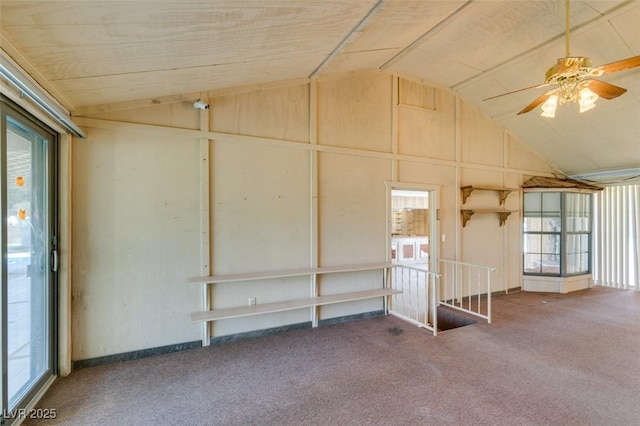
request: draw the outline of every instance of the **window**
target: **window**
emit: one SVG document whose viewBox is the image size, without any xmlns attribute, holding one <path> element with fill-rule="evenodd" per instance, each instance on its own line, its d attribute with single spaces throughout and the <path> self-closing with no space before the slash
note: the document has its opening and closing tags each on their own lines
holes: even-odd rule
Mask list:
<svg viewBox="0 0 640 426">
<path fill-rule="evenodd" d="M 566 276 L 590 273 L 591 221 L 591 194 L 585 193 L 563 192 L 525 192 L 524 197 L 524 274 L 558 276 Z"/>
<path fill-rule="evenodd" d="M 590 256 L 591 226 L 591 195 L 582 193 L 564 193 L 566 216 L 565 215 L 566 231 L 566 275 L 580 274 L 590 272 L 590 266 L 589 262 Z"/>
</svg>

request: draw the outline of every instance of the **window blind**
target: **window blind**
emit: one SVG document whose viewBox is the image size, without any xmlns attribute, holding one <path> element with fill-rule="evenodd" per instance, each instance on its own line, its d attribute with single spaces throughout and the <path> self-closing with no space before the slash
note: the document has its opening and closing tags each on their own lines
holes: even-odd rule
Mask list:
<svg viewBox="0 0 640 426">
<path fill-rule="evenodd" d="M 596 285 L 627 289 L 632 288 L 640 292 L 640 185 L 611 186 L 594 195 L 594 223 L 593 278 Z"/>
</svg>

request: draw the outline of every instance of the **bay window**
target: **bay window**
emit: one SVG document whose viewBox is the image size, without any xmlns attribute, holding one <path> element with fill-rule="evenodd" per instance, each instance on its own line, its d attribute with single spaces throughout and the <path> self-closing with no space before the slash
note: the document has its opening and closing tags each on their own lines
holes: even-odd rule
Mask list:
<svg viewBox="0 0 640 426">
<path fill-rule="evenodd" d="M 524 275 L 570 276 L 590 273 L 591 225 L 591 194 L 578 192 L 548 191 L 524 192 L 524 226 L 523 231 L 524 251 Z"/>
</svg>

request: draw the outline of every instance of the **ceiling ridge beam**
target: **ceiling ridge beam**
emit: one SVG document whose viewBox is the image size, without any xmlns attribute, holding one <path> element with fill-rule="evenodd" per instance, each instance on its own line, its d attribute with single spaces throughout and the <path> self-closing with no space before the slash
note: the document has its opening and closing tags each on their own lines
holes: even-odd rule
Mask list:
<svg viewBox="0 0 640 426">
<path fill-rule="evenodd" d="M 473 3 L 474 0 L 468 0 L 467 2 L 428 30 L 406 47 L 380 66 L 380 69 L 385 69 L 391 66 L 414 50 L 426 40 L 436 33 L 455 18 L 460 15 L 460 13 Z"/>
<path fill-rule="evenodd" d="M 323 70 L 327 68 L 330 63 L 344 50 L 348 43 L 354 39 L 356 35 L 373 17 L 388 0 L 379 0 L 350 32 L 333 50 L 322 62 L 310 75 L 309 78 L 316 78 Z"/>
<path fill-rule="evenodd" d="M 533 54 L 535 54 L 547 49 L 552 45 L 561 40 L 565 40 L 566 34 L 563 29 L 563 32 L 555 37 L 542 43 L 541 44 L 515 56 L 473 76 L 456 84 L 451 86 L 452 90 L 457 91 L 484 78 L 488 77 L 505 69 L 523 60 Z M 582 24 L 578 25 L 570 30 L 571 36 L 578 35 L 614 18 L 638 6 L 637 0 L 629 0 L 628 1 L 593 19 Z"/>
</svg>

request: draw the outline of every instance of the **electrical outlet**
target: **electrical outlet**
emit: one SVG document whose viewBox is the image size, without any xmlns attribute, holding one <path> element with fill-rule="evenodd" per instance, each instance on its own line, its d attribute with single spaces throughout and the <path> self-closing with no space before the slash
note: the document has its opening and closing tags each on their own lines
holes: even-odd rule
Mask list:
<svg viewBox="0 0 640 426">
<path fill-rule="evenodd" d="M 253 306 L 256 305 L 256 297 L 249 297 L 248 300 L 248 304 L 249 306 Z"/>
</svg>

